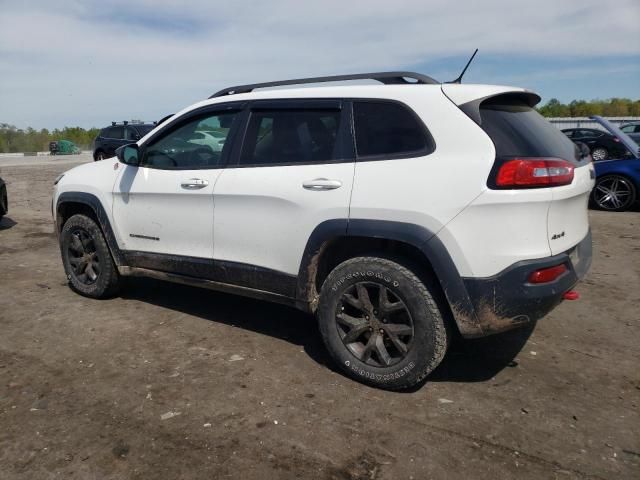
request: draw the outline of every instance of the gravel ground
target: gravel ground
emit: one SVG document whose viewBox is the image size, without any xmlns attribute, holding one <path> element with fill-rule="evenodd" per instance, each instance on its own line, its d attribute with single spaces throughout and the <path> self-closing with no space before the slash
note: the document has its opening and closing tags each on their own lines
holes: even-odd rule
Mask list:
<svg viewBox="0 0 640 480">
<path fill-rule="evenodd" d="M 640 213 L 591 213 L 595 254 L 591 275 L 578 287 L 582 300 L 564 303 L 535 327 L 475 341 L 456 341 L 443 363 L 424 386 L 409 393 L 391 393 L 367 388 L 334 372 L 324 351 L 313 318 L 286 307 L 184 286 L 142 279 L 130 280 L 122 296 L 102 302 L 83 298 L 67 288 L 51 223 L 50 203 L 53 178 L 87 157 L 0 159 L 1 176 L 9 183 L 10 212 L 0 225 L 0 478 L 6 479 L 120 479 L 272 478 L 337 479 L 515 478 L 604 479 L 640 478 L 640 232 Z"/>
</svg>

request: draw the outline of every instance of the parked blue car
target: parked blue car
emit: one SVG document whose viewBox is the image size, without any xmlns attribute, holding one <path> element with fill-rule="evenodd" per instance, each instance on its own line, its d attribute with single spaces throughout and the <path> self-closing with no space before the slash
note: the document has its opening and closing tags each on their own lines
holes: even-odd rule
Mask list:
<svg viewBox="0 0 640 480">
<path fill-rule="evenodd" d="M 604 210 L 613 211 L 624 211 L 634 206 L 640 199 L 640 148 L 636 142 L 623 132 L 619 128 L 600 116 L 590 117 L 599 123 L 613 135 L 619 138 L 631 153 L 631 157 L 605 160 L 594 163 L 596 175 L 596 183 L 591 195 L 591 202 L 594 207 Z"/>
</svg>

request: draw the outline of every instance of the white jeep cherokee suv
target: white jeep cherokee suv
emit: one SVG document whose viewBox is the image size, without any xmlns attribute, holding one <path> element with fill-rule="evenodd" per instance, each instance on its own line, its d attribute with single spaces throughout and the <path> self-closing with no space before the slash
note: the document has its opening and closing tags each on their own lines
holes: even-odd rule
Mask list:
<svg viewBox="0 0 640 480">
<path fill-rule="evenodd" d="M 291 305 L 317 315 L 322 337 L 331 356 L 346 374 L 365 383 L 388 389 L 402 389 L 420 382 L 439 364 L 456 329 L 464 337 L 479 337 L 538 320 L 556 306 L 585 274 L 591 264 L 591 239 L 586 206 L 595 179 L 591 159 L 533 109 L 541 97 L 521 88 L 479 85 L 441 84 L 426 76 L 406 71 L 293 80 L 228 88 L 174 115 L 136 143 L 120 148 L 115 159 L 75 167 L 58 179 L 52 202 L 64 267 L 73 290 L 96 299 L 115 294 L 123 276 L 146 276 L 240 294 Z M 263 90 L 267 87 L 364 78 L 380 81 L 381 85 L 355 85 Z M 215 147 L 200 140 L 204 135 L 219 139 Z"/>
</svg>

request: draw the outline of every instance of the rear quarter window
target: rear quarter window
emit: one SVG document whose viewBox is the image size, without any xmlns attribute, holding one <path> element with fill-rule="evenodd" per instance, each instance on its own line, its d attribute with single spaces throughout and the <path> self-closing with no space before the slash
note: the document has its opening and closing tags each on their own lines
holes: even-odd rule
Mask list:
<svg viewBox="0 0 640 480">
<path fill-rule="evenodd" d="M 401 103 L 377 101 L 354 101 L 353 106 L 357 155 L 359 159 L 388 159 L 427 155 L 433 151 L 435 146 L 431 136 L 417 114 Z"/>
<path fill-rule="evenodd" d="M 479 109 L 481 122 L 480 126 L 489 136 L 495 145 L 497 157 L 552 157 L 564 159 L 570 161 L 580 161 L 579 149 L 565 134 L 552 125 L 533 108 L 516 96 L 501 95 L 482 102 Z"/>
</svg>

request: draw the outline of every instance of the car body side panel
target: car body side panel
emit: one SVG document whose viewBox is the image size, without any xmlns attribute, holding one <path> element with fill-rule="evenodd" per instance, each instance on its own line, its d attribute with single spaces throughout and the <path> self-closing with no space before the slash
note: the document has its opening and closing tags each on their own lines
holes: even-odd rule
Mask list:
<svg viewBox="0 0 640 480">
<path fill-rule="evenodd" d="M 593 164 L 589 164 L 574 169 L 574 181 L 569 185 L 555 187 L 551 189 L 553 200 L 549 209 L 548 220 L 548 237 L 552 256 L 566 251 L 583 239 L 589 230 L 588 205 L 590 193 L 595 183 L 595 176 Z"/>
<path fill-rule="evenodd" d="M 489 137 L 471 120 L 442 94 L 439 89 L 426 90 L 418 97 L 395 95 L 392 99 L 405 103 L 419 115 L 435 140 L 435 151 L 428 155 L 415 158 L 375 161 L 357 160 L 350 212 L 350 218 L 383 220 L 418 225 L 436 234 L 478 196 L 487 189 L 486 180 L 495 159 L 495 149 Z M 454 260 L 459 271 L 469 271 L 465 257 L 459 254 Z M 459 141 L 461 137 L 465 138 L 464 142 Z"/>
<path fill-rule="evenodd" d="M 552 196 L 551 189 L 505 190 L 491 190 L 487 189 L 439 232 L 438 236 L 452 256 L 463 277 L 488 277 L 496 274 L 520 260 L 543 258 L 551 255 L 547 234 L 547 217 Z"/>
<path fill-rule="evenodd" d="M 112 193 L 114 183 L 116 179 L 118 171 L 122 166 L 115 158 L 100 162 L 84 164 L 67 171 L 54 189 L 53 204 L 57 206 L 59 196 L 65 192 L 81 192 L 90 194 L 97 198 L 104 209 L 110 223 L 114 228 L 114 233 L 120 246 L 122 243 L 118 235 L 117 229 L 112 215 L 113 197 Z M 54 220 L 56 220 L 57 211 L 54 208 Z"/>
</svg>

